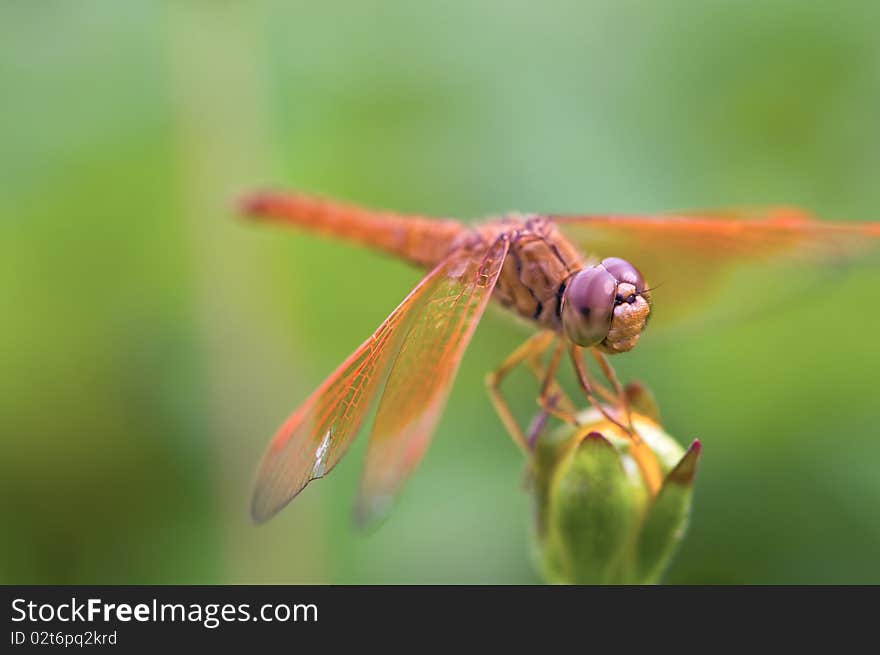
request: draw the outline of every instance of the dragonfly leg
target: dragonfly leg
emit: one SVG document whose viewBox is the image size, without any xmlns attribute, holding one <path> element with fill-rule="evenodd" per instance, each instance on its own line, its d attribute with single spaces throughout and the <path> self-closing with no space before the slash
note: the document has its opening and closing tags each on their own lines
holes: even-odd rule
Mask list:
<svg viewBox="0 0 880 655">
<path fill-rule="evenodd" d="M 490 397 L 497 414 L 516 445 L 526 453 L 530 451 L 528 439 L 514 417 L 509 405 L 503 395 L 500 386 L 505 377 L 524 361 L 537 360 L 552 342 L 555 336 L 551 331 L 543 331 L 532 336 L 515 350 L 493 371 L 486 375 L 485 381 Z"/>
<path fill-rule="evenodd" d="M 637 464 L 652 495 L 656 495 L 662 483 L 663 478 L 657 458 L 631 425 L 625 425 L 607 411 L 605 407 L 599 403 L 594 392 L 596 385 L 583 361 L 580 348 L 572 343 L 570 350 L 571 358 L 580 384 L 590 402 L 605 418 L 623 431 L 632 441 L 630 452 Z M 616 377 L 610 382 L 614 384 Z"/>
<path fill-rule="evenodd" d="M 578 345 L 570 344 L 570 356 L 580 385 L 590 403 L 609 421 L 631 436 L 635 442 L 640 441 L 638 435 L 630 428 L 609 412 L 607 408 L 597 399 L 597 394 L 601 395 L 605 400 L 614 404 L 618 403 L 618 397 L 593 378 L 584 362 L 581 354 L 582 350 Z"/>
<path fill-rule="evenodd" d="M 565 342 L 562 338 L 558 338 L 546 370 L 542 365 L 538 356 L 529 360 L 528 364 L 541 384 L 539 395 L 537 401 L 544 412 L 568 423 L 577 424 L 575 406 L 556 380 L 556 375 L 561 358 L 564 351 Z"/>
<path fill-rule="evenodd" d="M 530 448 L 534 448 L 534 443 L 546 425 L 547 420 L 551 416 L 576 427 L 579 423 L 576 407 L 556 379 L 556 374 L 563 354 L 565 350 L 565 342 L 562 338 L 558 338 L 549 362 L 548 367 L 544 368 L 539 357 L 535 356 L 528 361 L 529 366 L 541 385 L 537 402 L 541 410 L 534 418 L 527 433 L 527 437 Z"/>
<path fill-rule="evenodd" d="M 533 449 L 535 442 L 546 427 L 550 416 L 550 412 L 543 404 L 540 410 L 531 421 L 526 436 L 527 443 L 530 450 Z M 553 407 L 558 397 L 554 396 L 547 400 L 547 406 Z"/>
<path fill-rule="evenodd" d="M 624 388 L 621 384 L 612 365 L 605 354 L 595 348 L 591 348 L 591 354 L 599 366 L 601 371 L 612 387 L 620 413 L 620 415 L 628 427 L 628 431 L 634 433 L 631 416 L 630 408 L 627 395 Z"/>
</svg>

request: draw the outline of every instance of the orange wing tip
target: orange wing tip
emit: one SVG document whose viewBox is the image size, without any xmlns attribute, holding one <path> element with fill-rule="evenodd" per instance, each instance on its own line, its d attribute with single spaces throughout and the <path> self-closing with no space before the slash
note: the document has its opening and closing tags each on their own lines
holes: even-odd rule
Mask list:
<svg viewBox="0 0 880 655">
<path fill-rule="evenodd" d="M 354 509 L 353 516 L 353 522 L 357 530 L 364 533 L 373 531 L 381 525 L 390 513 L 393 503 L 393 495 L 385 494 L 380 495 L 376 495 L 360 498 Z"/>
<path fill-rule="evenodd" d="M 251 521 L 258 525 L 266 522 L 281 510 L 281 506 L 274 508 L 259 488 L 254 491 L 251 502 L 250 513 Z"/>
<path fill-rule="evenodd" d="M 280 491 L 277 485 L 271 482 L 277 478 L 277 472 L 272 472 L 261 466 L 251 499 L 250 516 L 253 523 L 261 524 L 266 522 L 277 514 L 285 507 L 304 489 L 308 482 L 297 489 Z"/>
<path fill-rule="evenodd" d="M 277 491 L 274 486 L 267 481 L 271 478 L 261 469 L 251 498 L 250 515 L 252 522 L 259 525 L 266 522 L 274 516 L 290 502 L 296 494 L 291 495 L 289 498 L 280 500 Z"/>
</svg>

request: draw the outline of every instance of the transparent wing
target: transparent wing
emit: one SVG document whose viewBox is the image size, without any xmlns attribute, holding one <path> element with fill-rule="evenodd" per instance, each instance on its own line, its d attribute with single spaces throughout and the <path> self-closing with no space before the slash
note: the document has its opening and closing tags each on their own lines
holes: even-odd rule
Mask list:
<svg viewBox="0 0 880 655">
<path fill-rule="evenodd" d="M 785 287 L 814 284 L 820 275 L 840 268 L 840 264 L 880 243 L 880 223 L 837 223 L 820 221 L 798 209 L 786 207 L 761 208 L 679 213 L 666 215 L 611 215 L 551 216 L 555 223 L 586 252 L 602 257 L 617 256 L 625 258 L 641 270 L 649 287 L 658 287 L 651 295 L 658 302 L 651 320 L 673 321 L 719 300 L 719 292 L 734 272 L 756 275 L 750 288 L 769 297 L 782 297 Z M 761 300 L 752 294 L 747 302 Z"/>
<path fill-rule="evenodd" d="M 382 396 L 368 445 L 367 455 L 355 515 L 358 526 L 366 527 L 383 518 L 390 506 L 394 496 L 422 458 L 442 411 L 463 354 L 490 298 L 508 250 L 508 240 L 502 237 L 482 257 L 463 261 L 464 267 L 436 285 L 431 300 L 420 308 L 394 361 Z"/>
<path fill-rule="evenodd" d="M 463 298 L 488 296 L 497 278 L 497 271 L 491 279 L 474 275 L 484 254 L 457 251 L 428 273 L 371 336 L 322 383 L 319 387 L 281 426 L 272 439 L 259 466 L 251 508 L 254 521 L 265 521 L 285 506 L 312 480 L 322 477 L 332 469 L 344 454 L 361 425 L 390 367 L 414 323 L 423 323 L 426 312 L 439 321 L 444 318 L 436 309 L 438 302 L 449 298 L 451 293 L 460 293 Z M 455 312 L 458 304 L 446 303 L 447 311 Z M 471 256 L 476 256 L 476 265 L 471 264 Z"/>
</svg>

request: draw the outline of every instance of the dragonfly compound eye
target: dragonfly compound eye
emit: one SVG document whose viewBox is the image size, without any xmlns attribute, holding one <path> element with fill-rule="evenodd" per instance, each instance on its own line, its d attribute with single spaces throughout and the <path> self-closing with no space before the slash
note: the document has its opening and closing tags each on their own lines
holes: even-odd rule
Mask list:
<svg viewBox="0 0 880 655">
<path fill-rule="evenodd" d="M 595 346 L 608 353 L 616 353 L 628 351 L 635 346 L 646 323 L 651 308 L 644 294 L 645 286 L 642 275 L 632 264 L 620 258 L 606 258 L 601 264 L 581 270 L 572 277 L 564 292 L 562 308 L 563 327 L 569 339 L 583 347 Z"/>
<path fill-rule="evenodd" d="M 562 318 L 563 326 L 569 339 L 580 346 L 586 347 L 596 345 L 603 341 L 607 336 L 611 327 L 618 282 L 602 265 L 582 269 L 572 277 L 564 292 L 562 308 Z"/>
<path fill-rule="evenodd" d="M 645 288 L 644 280 L 640 272 L 630 263 L 620 258 L 612 257 L 604 259 L 601 264 L 619 283 L 627 283 L 635 286 L 635 294 L 641 294 Z"/>
</svg>

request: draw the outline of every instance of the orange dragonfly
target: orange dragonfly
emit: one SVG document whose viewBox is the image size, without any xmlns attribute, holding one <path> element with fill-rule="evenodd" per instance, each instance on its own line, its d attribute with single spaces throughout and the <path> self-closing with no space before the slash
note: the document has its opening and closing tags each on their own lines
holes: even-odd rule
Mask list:
<svg viewBox="0 0 880 655">
<path fill-rule="evenodd" d="M 653 310 L 651 292 L 640 269 L 672 291 L 670 301 L 696 302 L 711 296 L 711 283 L 733 265 L 801 259 L 814 262 L 842 259 L 862 250 L 880 235 L 880 223 L 825 223 L 793 208 L 655 215 L 507 215 L 472 227 L 455 220 L 437 220 L 372 210 L 295 193 L 261 192 L 244 198 L 240 209 L 251 217 L 288 224 L 366 245 L 404 259 L 429 271 L 365 342 L 357 348 L 277 430 L 260 464 L 252 504 L 254 521 L 266 521 L 293 499 L 310 481 L 327 475 L 345 453 L 375 400 L 379 403 L 369 439 L 355 515 L 358 524 L 367 525 L 386 514 L 396 493 L 421 460 L 445 403 L 461 359 L 490 298 L 531 323 L 539 330 L 486 377 L 490 396 L 499 417 L 516 444 L 527 453 L 531 446 L 500 391 L 501 382 L 517 365 L 526 364 L 540 381 L 539 406 L 562 420 L 574 422 L 574 406 L 555 381 L 561 359 L 568 354 L 581 389 L 592 404 L 633 437 L 632 452 L 650 489 L 662 483 L 656 462 L 630 426 L 626 396 L 605 355 L 628 351 L 637 344 Z M 596 380 L 582 359 L 585 349 L 593 356 L 609 386 Z M 606 256 L 603 260 L 585 256 L 586 250 Z"/>
</svg>

